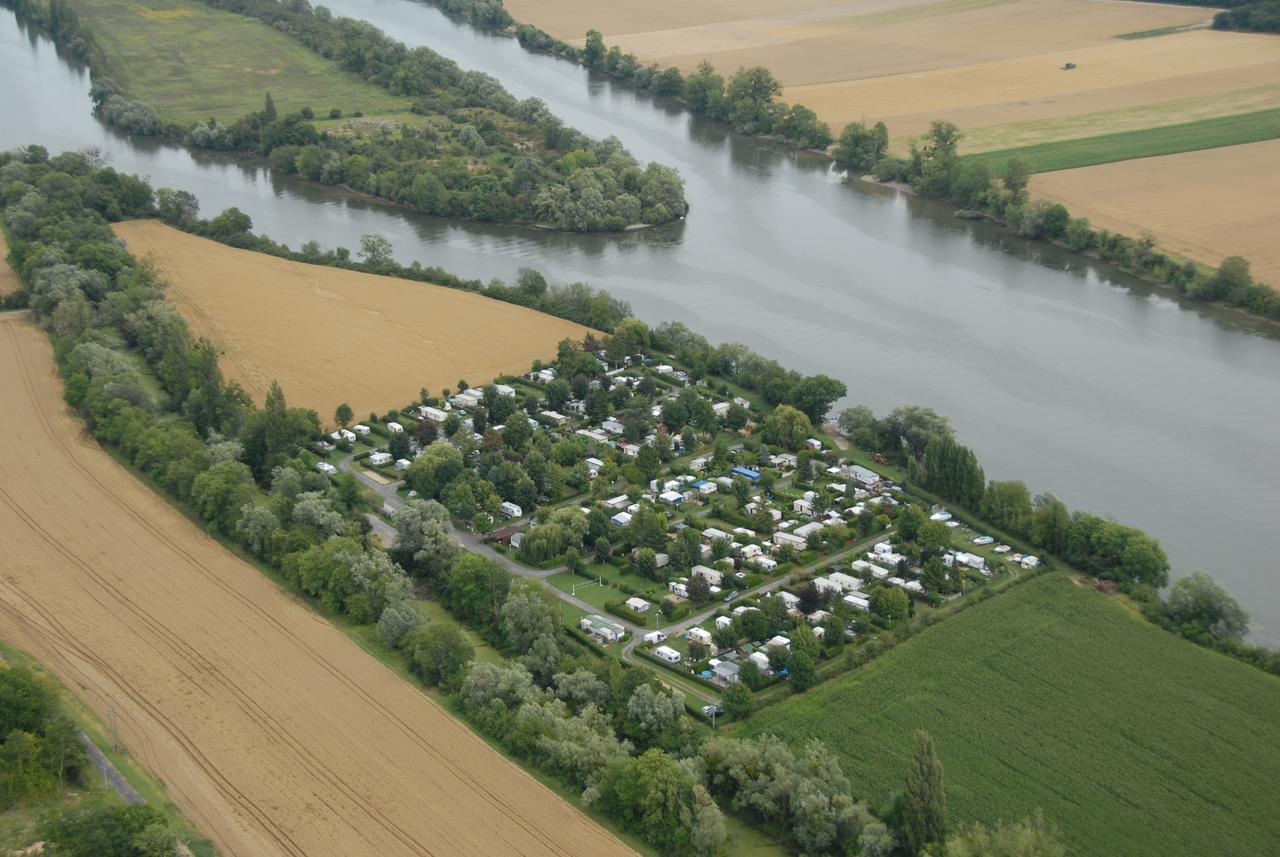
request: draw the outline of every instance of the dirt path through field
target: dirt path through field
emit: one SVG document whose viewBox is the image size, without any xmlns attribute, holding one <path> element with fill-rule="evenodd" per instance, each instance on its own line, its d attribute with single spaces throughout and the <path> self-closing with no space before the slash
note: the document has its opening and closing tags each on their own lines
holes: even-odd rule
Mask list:
<svg viewBox="0 0 1280 857">
<path fill-rule="evenodd" d="M 632 853 L 625 846 L 496 752 L 419 691 L 372 658 L 322 618 L 213 541 L 96 447 L 63 404 L 47 337 L 21 315 L 0 316 L 0 597 L 0 635 L 38 658 L 103 717 L 113 708 L 122 743 L 165 782 L 178 805 L 227 857 L 339 857 L 411 855 L 579 855 L 597 857 Z"/>
</svg>

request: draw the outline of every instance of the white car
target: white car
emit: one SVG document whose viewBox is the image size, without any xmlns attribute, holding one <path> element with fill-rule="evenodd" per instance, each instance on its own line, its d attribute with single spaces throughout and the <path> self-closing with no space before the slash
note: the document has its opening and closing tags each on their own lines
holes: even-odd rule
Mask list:
<svg viewBox="0 0 1280 857">
<path fill-rule="evenodd" d="M 987 545 L 991 544 L 995 541 L 994 538 L 986 535 L 976 537 L 972 540 L 974 544 L 981 545 Z"/>
</svg>

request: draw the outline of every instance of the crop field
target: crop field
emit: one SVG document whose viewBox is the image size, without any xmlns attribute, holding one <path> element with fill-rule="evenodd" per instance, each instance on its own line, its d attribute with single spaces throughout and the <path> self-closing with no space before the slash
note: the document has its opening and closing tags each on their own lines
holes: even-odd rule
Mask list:
<svg viewBox="0 0 1280 857">
<path fill-rule="evenodd" d="M 9 252 L 6 237 L 2 229 L 0 232 L 0 296 L 20 290 L 21 284 L 16 274 L 6 260 Z"/>
<path fill-rule="evenodd" d="M 600 30 L 607 40 L 645 60 L 689 70 L 706 57 L 726 75 L 743 66 L 765 65 L 785 84 L 784 99 L 811 107 L 837 131 L 851 120 L 885 121 L 901 149 L 933 119 L 949 119 L 965 129 L 1074 117 L 1084 123 L 1072 136 L 1087 136 L 1113 129 L 1100 114 L 1147 109 L 1164 104 L 1152 124 L 1171 124 L 1232 111 L 1239 93 L 1274 85 L 1280 77 L 1280 43 L 1265 36 L 1182 28 L 1208 23 L 1212 10 L 1174 5 L 1068 0 L 852 0 L 758 0 L 688 4 L 667 0 L 644 4 L 595 4 L 580 0 L 507 0 L 511 14 L 567 40 L 581 42 L 588 27 Z M 1196 97 L 1223 102 L 1215 107 L 1197 105 L 1198 115 L 1183 116 L 1181 102 Z M 1117 35 L 1160 30 L 1168 34 L 1129 40 Z M 1019 144 L 997 139 L 988 142 L 991 149 Z M 1270 100 L 1251 109 L 1280 106 L 1274 91 Z M 1069 61 L 1078 66 L 1068 72 L 1060 68 Z"/>
<path fill-rule="evenodd" d="M 1240 255 L 1250 260 L 1255 278 L 1274 287 L 1280 287 L 1280 248 L 1276 240 L 1280 214 L 1280 139 L 1264 142 L 1113 163 L 1033 176 L 1031 191 L 1064 203 L 1075 216 L 1087 216 L 1094 226 L 1136 236 L 1147 230 L 1156 236 L 1161 248 L 1209 265 L 1218 265 L 1225 256 Z"/>
<path fill-rule="evenodd" d="M 567 337 L 581 339 L 587 328 L 559 318 L 457 289 L 291 261 L 230 247 L 176 230 L 157 221 L 132 221 L 113 226 L 138 258 L 152 257 L 169 286 L 169 295 L 197 335 L 213 341 L 222 351 L 222 366 L 229 378 L 239 381 L 256 401 L 262 402 L 273 379 L 278 380 L 290 404 L 314 408 L 327 421 L 339 403 L 350 403 L 358 419 L 415 400 L 424 386 L 436 393 L 464 379 L 477 386 L 497 376 L 527 371 L 533 359 L 554 357 L 557 342 Z"/>
<path fill-rule="evenodd" d="M 1196 121 L 1177 125 L 1107 134 L 1085 138 L 1053 142 L 964 156 L 968 160 L 987 162 L 994 174 L 1000 174 L 1010 157 L 1021 157 L 1029 163 L 1032 172 L 1041 173 L 1212 148 L 1231 146 L 1280 138 L 1280 108 L 1251 113 Z"/>
<path fill-rule="evenodd" d="M 71 4 L 83 17 L 112 62 L 111 75 L 134 97 L 152 105 L 162 119 L 191 122 L 215 117 L 227 125 L 252 111 L 261 110 L 268 90 L 281 113 L 312 107 L 319 117 L 336 107 L 348 115 L 357 110 L 380 115 L 408 114 L 411 103 L 344 71 L 288 36 L 257 20 L 215 10 L 192 0 L 71 0 Z"/>
<path fill-rule="evenodd" d="M 0 637 L 35 656 L 105 720 L 112 714 L 124 745 L 164 782 L 175 802 L 225 857 L 338 857 L 342 855 L 624 855 L 630 850 L 513 764 L 297 599 L 217 544 L 83 435 L 81 424 L 64 406 L 48 339 L 19 313 L 0 317 L 0 522 L 5 558 L 0 586 Z"/>
<path fill-rule="evenodd" d="M 1142 621 L 1120 604 L 1055 573 L 1030 581 L 929 629 L 863 668 L 761 712 L 745 724 L 749 733 L 773 733 L 798 742 L 817 736 L 838 750 L 857 791 L 880 803 L 902 784 L 909 761 L 912 731 L 924 728 L 934 737 L 944 768 L 952 821 L 1014 819 L 1042 807 L 1048 820 L 1059 828 L 1072 855 L 1256 855 L 1273 852 L 1280 837 L 1280 795 L 1273 774 L 1280 769 L 1280 679 L 1186 642 Z"/>
</svg>

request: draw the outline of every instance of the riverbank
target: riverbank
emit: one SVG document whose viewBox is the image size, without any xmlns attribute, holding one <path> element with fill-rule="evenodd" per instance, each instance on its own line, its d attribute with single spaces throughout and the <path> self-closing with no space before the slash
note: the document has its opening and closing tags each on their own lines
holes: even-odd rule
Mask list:
<svg viewBox="0 0 1280 857">
<path fill-rule="evenodd" d="M 91 92 L 97 115 L 123 132 L 214 151 L 250 152 L 267 157 L 272 169 L 324 184 L 343 186 L 422 212 L 476 221 L 547 225 L 570 232 L 624 231 L 628 226 L 666 223 L 683 217 L 688 209 L 679 175 L 663 166 L 636 162 L 616 140 L 595 141 L 566 126 L 537 103 L 519 103 L 495 81 L 476 76 L 425 47 L 414 51 L 357 22 L 272 3 L 241 3 L 226 12 L 214 1 L 166 0 L 150 11 L 116 0 L 84 0 L 90 15 L 56 17 L 36 4 L 5 0 L 21 19 L 44 30 L 88 63 L 95 82 Z M 236 92 L 232 102 L 207 99 L 204 87 Z M 226 55 L 241 49 L 256 61 L 226 67 Z M 298 100 L 310 98 L 346 101 L 329 108 Z M 209 116 L 210 104 L 247 112 Z M 278 82 L 286 100 L 278 104 L 270 91 Z M 360 121 L 334 126 L 345 112 Z M 365 111 L 382 121 L 363 122 Z"/>
<path fill-rule="evenodd" d="M 539 30 L 529 24 L 512 21 L 508 15 L 504 24 L 502 17 L 478 19 L 472 12 L 476 8 L 471 2 L 445 2 L 441 0 L 421 0 L 440 7 L 473 25 L 493 29 L 501 27 L 500 32 L 514 32 L 523 46 L 535 52 L 550 53 L 658 95 L 671 97 L 696 113 L 707 114 L 723 120 L 728 118 L 729 110 L 716 107 L 725 100 L 714 93 L 723 87 L 723 80 L 707 70 L 710 66 L 698 68 L 698 78 L 682 79 L 681 68 L 674 67 L 661 72 L 657 64 L 646 67 L 631 54 L 621 52 L 616 44 L 606 53 L 599 32 L 595 36 L 597 48 L 590 37 L 582 48 Z M 1153 248 L 1145 246 L 1145 229 L 1136 230 L 1144 236 L 1139 239 L 1115 235 L 1090 228 L 1086 219 L 1077 218 L 1080 222 L 1071 249 L 1087 251 L 1096 247 L 1098 256 L 1118 265 L 1130 273 L 1159 285 L 1171 285 L 1193 300 L 1207 300 L 1221 302 L 1242 308 L 1246 312 L 1267 319 L 1280 319 L 1280 297 L 1267 286 L 1255 284 L 1250 276 L 1238 277 L 1235 262 L 1230 277 L 1215 278 L 1212 272 L 1202 272 L 1195 265 L 1178 268 L 1165 265 L 1154 257 L 1162 254 L 1152 252 Z M 1146 120 L 1162 127 L 1152 131 L 1133 131 L 1125 135 L 1110 135 L 1123 138 L 1152 139 L 1168 151 L 1173 139 L 1173 151 L 1213 144 L 1205 139 L 1205 131 L 1180 136 L 1163 133 L 1167 125 L 1178 122 L 1179 116 L 1202 116 L 1202 109 L 1177 101 L 1162 105 L 1165 109 L 1144 113 Z M 1229 238 L 1223 251 L 1187 252 L 1188 246 L 1184 241 L 1179 245 L 1185 255 L 1195 258 L 1200 265 L 1220 264 L 1224 257 L 1243 257 L 1263 253 L 1262 272 L 1264 276 L 1271 273 L 1273 265 L 1269 255 L 1271 248 L 1266 240 L 1241 243 L 1237 229 Z M 1206 35 L 1210 39 L 1239 37 L 1248 42 L 1245 53 L 1233 60 L 1248 68 L 1250 74 L 1258 73 L 1256 69 L 1266 67 L 1276 42 L 1263 36 L 1242 36 L 1215 31 Z M 1240 126 L 1241 139 L 1256 139 L 1259 132 L 1265 136 L 1274 134 L 1270 113 L 1258 113 L 1232 118 L 1232 122 Z M 1264 231 L 1273 218 L 1266 206 L 1272 204 L 1274 195 L 1260 193 L 1250 199 L 1264 207 L 1251 222 L 1255 231 Z M 963 208 L 974 207 L 973 182 L 969 181 L 963 193 L 965 198 L 960 198 L 949 187 L 940 191 L 936 187 L 929 192 L 935 196 L 951 196 Z M 1061 144 L 1073 151 L 1087 149 L 1096 150 L 1104 137 L 1074 140 Z M 733 124 L 739 132 L 755 133 L 763 139 L 776 139 L 776 134 L 754 132 L 750 124 L 735 120 Z M 1013 225 L 1019 234 L 1037 239 L 1044 237 L 1037 226 L 1026 230 L 1021 220 Z M 1115 124 L 1110 116 L 1094 112 L 1087 115 L 1097 122 L 1097 129 L 1104 129 Z M 1092 132 L 1076 127 L 1059 128 L 1058 133 L 1078 138 L 1089 137 Z M 929 122 L 942 116 L 951 117 L 958 115 L 941 107 L 943 103 L 928 111 Z M 998 169 L 988 168 L 986 182 L 990 183 L 992 177 L 1003 173 L 1003 160 Z M 1000 149 L 999 138 L 989 135 L 986 144 L 991 149 Z M 983 84 L 977 89 L 984 93 L 991 89 L 990 82 L 978 74 L 978 80 Z M 1045 7 L 1042 11 L 1050 17 L 1064 13 L 1062 9 Z M 777 104 L 780 114 L 805 110 L 798 107 L 789 108 Z M 751 61 L 761 61 L 756 52 L 746 51 L 742 57 Z M 1231 158 L 1231 152 L 1223 151 L 1210 156 L 1219 160 Z M 859 101 L 858 118 L 867 116 L 866 103 Z M 575 8 L 573 20 L 584 20 L 586 11 Z M 1167 12 L 1172 7 L 1150 7 L 1139 12 L 1151 13 L 1149 8 L 1156 8 L 1158 12 Z M 1199 195 L 1213 192 L 1211 184 L 1199 188 Z M 997 221 L 1004 221 L 1003 205 L 997 211 Z M 1169 68 L 1180 68 L 1186 58 L 1175 61 Z M 1126 42 L 1122 41 L 1105 45 L 1107 51 Z M 1271 102 L 1254 100 L 1249 104 L 1270 106 Z M 1203 15 L 1203 11 L 1182 9 L 1183 13 Z M 792 138 L 792 143 L 808 149 L 808 144 Z M 1274 56 L 1276 68 L 1280 69 L 1280 51 Z M 988 152 L 986 160 L 1000 156 L 1000 152 Z M 1101 74 L 1106 77 L 1107 62 L 1101 62 Z M 1187 128 L 1207 126 L 1205 122 L 1189 124 Z M 1270 80 L 1270 72 L 1263 72 L 1261 81 Z M 928 127 L 928 122 L 922 122 L 917 132 Z M 1252 117 L 1265 117 L 1263 122 L 1252 121 Z M 1276 92 L 1276 103 L 1280 104 L 1280 88 Z M 1060 80 L 1061 69 L 1051 72 Z M 1194 48 L 1198 50 L 1207 49 L 1207 44 L 1203 49 L 1197 41 Z M 1063 235 L 1048 235 L 1050 239 L 1061 239 Z M 791 90 L 778 90 L 786 97 Z M 1184 42 L 1177 42 L 1174 46 L 1178 50 Z M 901 140 L 895 142 L 901 152 Z M 1028 72 L 1024 70 L 1020 77 L 1026 77 Z M 1193 282 L 1199 274 L 1200 283 Z M 1098 37 L 1096 33 L 1091 37 L 1096 41 Z M 1219 133 L 1211 130 L 1209 136 Z M 707 96 L 708 86 L 712 94 Z M 1230 139 L 1238 141 L 1238 135 Z M 1185 194 L 1177 202 L 1185 200 Z M 1078 76 L 1070 81 L 1079 81 Z"/>
</svg>

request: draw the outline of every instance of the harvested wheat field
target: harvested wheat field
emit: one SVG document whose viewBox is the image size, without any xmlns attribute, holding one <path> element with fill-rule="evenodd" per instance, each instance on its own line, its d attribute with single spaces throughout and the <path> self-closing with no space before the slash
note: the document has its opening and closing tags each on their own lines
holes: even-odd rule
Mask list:
<svg viewBox="0 0 1280 857">
<path fill-rule="evenodd" d="M 226 857 L 354 857 L 358 855 L 574 855 L 586 857 L 631 854 L 626 847 L 487 745 L 417 689 L 390 671 L 314 612 L 224 549 L 123 469 L 88 438 L 63 403 L 46 335 L 16 313 L 0 319 L 0 524 L 4 553 L 0 595 L 0 636 L 39 659 L 105 720 L 113 712 L 121 740 L 139 760 L 163 779 L 173 800 Z"/>
<path fill-rule="evenodd" d="M 1034 175 L 1031 185 L 1032 192 L 1062 202 L 1076 216 L 1087 216 L 1094 226 L 1133 236 L 1151 231 L 1163 249 L 1214 266 L 1227 256 L 1238 255 L 1250 260 L 1256 279 L 1280 288 L 1280 247 L 1276 242 L 1280 220 L 1280 139 L 1264 142 L 1134 160 Z"/>
<path fill-rule="evenodd" d="M 1206 25 L 1214 10 L 1184 6 L 1104 0 L 887 0 L 754 0 L 689 4 L 666 0 L 643 4 L 597 4 L 579 0 L 510 0 L 505 4 L 517 20 L 533 23 L 564 39 L 581 42 L 588 27 L 600 30 L 607 40 L 647 61 L 689 70 L 706 57 L 726 75 L 743 66 L 764 65 L 785 85 L 784 100 L 813 108 L 837 132 L 851 120 L 885 121 L 899 151 L 933 119 L 946 118 L 967 130 L 1016 123 L 1081 117 L 1069 136 L 1088 136 L 1114 128 L 1117 120 L 1100 114 L 1161 106 L 1152 124 L 1161 125 L 1235 112 L 1240 93 L 1280 81 L 1280 41 L 1271 36 L 1196 30 L 1144 38 L 1116 39 L 1121 34 Z M 1193 97 L 1221 99 L 1223 103 L 1184 114 L 1180 102 Z M 983 141 L 987 149 L 1016 145 L 996 134 Z M 1274 96 L 1262 106 L 1279 106 L 1280 97 Z M 1077 69 L 1062 71 L 1065 62 L 1076 62 Z"/>
<path fill-rule="evenodd" d="M 152 257 L 169 286 L 169 295 L 197 335 L 211 340 L 221 349 L 223 370 L 261 403 L 273 379 L 279 381 L 291 405 L 313 408 L 327 421 L 339 403 L 349 403 L 357 415 L 403 406 L 425 387 L 435 391 L 454 386 L 461 377 L 476 386 L 500 375 L 527 371 L 533 359 L 553 357 L 558 342 L 566 337 L 582 338 L 588 328 L 553 316 L 456 289 L 297 262 L 230 247 L 177 230 L 157 221 L 133 221 L 113 225 L 137 258 Z"/>
<path fill-rule="evenodd" d="M 4 232 L 0 229 L 0 296 L 17 291 L 21 288 L 21 284 L 16 274 L 6 260 L 9 252 L 7 241 Z"/>
</svg>

